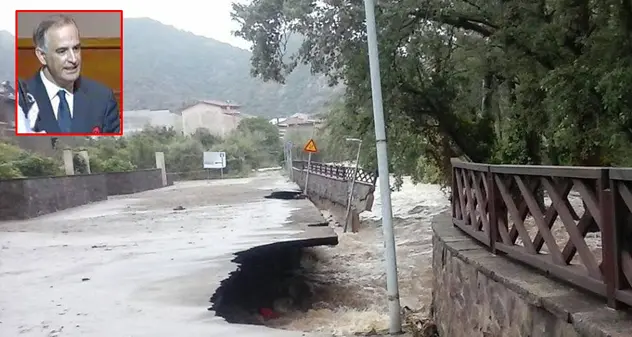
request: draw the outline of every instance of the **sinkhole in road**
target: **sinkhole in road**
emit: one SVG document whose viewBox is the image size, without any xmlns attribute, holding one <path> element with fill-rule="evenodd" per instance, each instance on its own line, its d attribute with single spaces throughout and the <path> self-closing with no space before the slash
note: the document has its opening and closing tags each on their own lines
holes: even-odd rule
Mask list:
<svg viewBox="0 0 632 337">
<path fill-rule="evenodd" d="M 304 247 L 305 242 L 280 242 L 239 252 L 232 261 L 238 265 L 237 269 L 224 279 L 210 299 L 211 305 L 208 309 L 229 323 L 240 324 L 262 325 L 272 328 L 309 332 L 331 332 L 333 336 L 383 336 L 388 335 L 385 325 L 383 299 L 383 292 L 377 292 L 378 285 L 365 277 L 373 278 L 363 268 L 360 261 L 353 262 L 360 274 L 354 273 L 339 260 L 332 259 L 327 247 L 320 246 Z M 419 319 L 421 310 L 403 312 L 407 332 L 415 331 L 415 336 L 437 337 L 436 328 L 428 319 Z M 359 254 L 357 258 L 366 260 L 366 254 Z"/>
<path fill-rule="evenodd" d="M 318 258 L 312 249 L 303 247 L 297 242 L 283 242 L 257 247 L 237 253 L 233 262 L 238 263 L 238 268 L 222 281 L 219 287 L 210 299 L 212 306 L 208 309 L 231 323 L 264 325 L 266 320 L 277 318 L 288 312 L 307 311 L 311 306 L 316 297 L 317 288 L 322 285 L 312 276 L 313 270 L 310 260 L 314 261 Z"/>
<path fill-rule="evenodd" d="M 268 195 L 263 198 L 270 199 L 292 200 L 295 199 L 303 199 L 307 198 L 302 192 L 298 191 L 275 191 Z"/>
</svg>

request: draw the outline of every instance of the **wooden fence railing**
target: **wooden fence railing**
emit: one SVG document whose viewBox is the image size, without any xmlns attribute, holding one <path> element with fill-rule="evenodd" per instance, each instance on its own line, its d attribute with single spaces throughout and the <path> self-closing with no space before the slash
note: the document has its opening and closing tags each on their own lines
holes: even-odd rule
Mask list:
<svg viewBox="0 0 632 337">
<path fill-rule="evenodd" d="M 473 238 L 488 246 L 495 253 L 501 253 L 545 272 L 552 276 L 605 298 L 609 306 L 617 308 L 622 304 L 632 305 L 632 168 L 493 165 L 463 162 L 457 159 L 452 159 L 452 216 L 454 224 Z"/>
<path fill-rule="evenodd" d="M 313 173 L 333 178 L 350 181 L 353 179 L 354 168 L 345 166 L 328 164 L 312 161 L 310 165 L 310 173 Z M 376 173 L 358 168 L 356 175 L 356 182 L 368 184 L 375 185 L 377 178 Z M 295 160 L 293 163 L 293 167 L 302 171 L 307 169 L 307 161 L 299 161 Z"/>
</svg>

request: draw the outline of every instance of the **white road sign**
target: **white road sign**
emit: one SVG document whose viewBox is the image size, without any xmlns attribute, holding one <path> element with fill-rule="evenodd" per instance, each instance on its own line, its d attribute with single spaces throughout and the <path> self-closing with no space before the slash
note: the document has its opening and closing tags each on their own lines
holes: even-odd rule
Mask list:
<svg viewBox="0 0 632 337">
<path fill-rule="evenodd" d="M 206 169 L 221 169 L 226 168 L 226 156 L 225 152 L 203 152 L 203 167 Z"/>
</svg>

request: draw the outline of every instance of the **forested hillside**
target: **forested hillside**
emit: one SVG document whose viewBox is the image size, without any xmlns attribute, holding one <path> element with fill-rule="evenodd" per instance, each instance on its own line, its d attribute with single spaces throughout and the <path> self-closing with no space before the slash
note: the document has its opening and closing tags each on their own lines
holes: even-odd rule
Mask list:
<svg viewBox="0 0 632 337">
<path fill-rule="evenodd" d="M 250 76 L 249 60 L 251 56 L 250 52 L 215 40 L 195 35 L 147 18 L 133 18 L 124 20 L 124 67 L 125 109 L 131 110 L 142 109 L 176 109 L 191 101 L 201 99 L 230 101 L 243 105 L 242 112 L 259 116 L 269 116 L 290 115 L 298 112 L 311 113 L 319 111 L 336 91 L 328 86 L 325 78 L 311 75 L 308 67 L 303 67 L 289 77 L 285 85 L 272 82 L 266 83 Z M 14 37 L 6 31 L 0 31 L 0 80 L 14 80 Z"/>
</svg>

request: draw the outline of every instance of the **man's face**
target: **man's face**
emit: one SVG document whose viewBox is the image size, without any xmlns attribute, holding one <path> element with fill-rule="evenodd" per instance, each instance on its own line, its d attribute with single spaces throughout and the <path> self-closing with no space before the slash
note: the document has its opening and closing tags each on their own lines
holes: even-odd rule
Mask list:
<svg viewBox="0 0 632 337">
<path fill-rule="evenodd" d="M 62 86 L 74 82 L 79 77 L 81 68 L 81 51 L 79 33 L 77 27 L 71 24 L 67 24 L 59 27 L 53 27 L 47 31 L 46 36 L 47 45 L 45 50 L 37 49 L 37 56 L 42 65 L 46 66 L 48 70 L 57 84 Z"/>
</svg>

